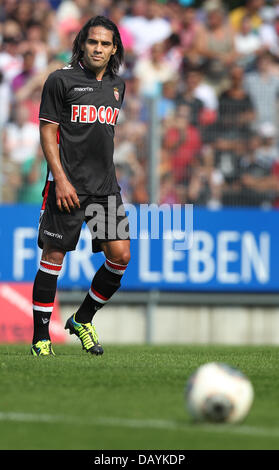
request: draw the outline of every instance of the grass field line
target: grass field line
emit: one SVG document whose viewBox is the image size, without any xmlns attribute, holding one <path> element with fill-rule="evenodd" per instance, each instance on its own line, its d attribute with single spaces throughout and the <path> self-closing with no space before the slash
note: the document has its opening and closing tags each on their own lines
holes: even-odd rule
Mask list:
<svg viewBox="0 0 279 470">
<path fill-rule="evenodd" d="M 271 437 L 279 437 L 279 428 L 269 428 L 242 424 L 238 425 L 220 424 L 194 424 L 168 420 L 146 419 L 134 419 L 111 417 L 81 418 L 77 416 L 44 414 L 13 412 L 0 412 L 0 421 L 24 422 L 39 423 L 56 423 L 82 425 L 91 425 L 106 426 L 143 429 L 150 428 L 164 430 L 173 430 L 206 432 L 223 433 L 223 432 L 236 434 Z"/>
</svg>

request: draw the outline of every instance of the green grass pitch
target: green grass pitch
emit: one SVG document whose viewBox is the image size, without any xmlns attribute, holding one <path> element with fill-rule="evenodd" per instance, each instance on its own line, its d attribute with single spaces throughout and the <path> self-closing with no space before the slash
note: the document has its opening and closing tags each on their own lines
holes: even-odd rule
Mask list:
<svg viewBox="0 0 279 470">
<path fill-rule="evenodd" d="M 125 450 L 184 449 L 279 449 L 278 365 L 279 347 L 271 346 L 145 346 L 105 346 L 105 354 L 100 357 L 90 356 L 81 350 L 79 345 L 54 345 L 56 357 L 31 357 L 29 345 L 2 345 L 0 347 L 0 448 L 8 450 L 15 449 L 74 449 L 112 449 Z M 184 406 L 184 386 L 189 375 L 201 364 L 210 361 L 221 361 L 239 368 L 251 379 L 255 390 L 255 398 L 251 411 L 243 423 L 235 425 L 193 424 Z"/>
</svg>

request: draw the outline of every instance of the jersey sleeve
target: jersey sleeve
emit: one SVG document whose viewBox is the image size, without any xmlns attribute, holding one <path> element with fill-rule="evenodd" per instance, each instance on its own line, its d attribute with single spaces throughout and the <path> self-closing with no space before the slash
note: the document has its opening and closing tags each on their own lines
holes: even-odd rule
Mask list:
<svg viewBox="0 0 279 470">
<path fill-rule="evenodd" d="M 50 74 L 45 83 L 43 88 L 41 101 L 39 115 L 39 119 L 59 124 L 61 120 L 62 112 L 65 100 L 65 87 L 62 79 L 56 72 Z"/>
</svg>

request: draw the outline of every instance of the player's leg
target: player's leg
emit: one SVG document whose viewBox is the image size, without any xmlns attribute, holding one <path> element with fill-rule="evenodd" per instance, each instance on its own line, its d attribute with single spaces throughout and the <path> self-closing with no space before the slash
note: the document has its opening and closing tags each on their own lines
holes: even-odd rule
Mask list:
<svg viewBox="0 0 279 470">
<path fill-rule="evenodd" d="M 40 220 L 38 238 L 38 245 L 43 251 L 39 269 L 34 282 L 33 293 L 33 304 L 34 330 L 33 345 L 31 351 L 33 355 L 49 355 L 51 344 L 49 334 L 49 324 L 53 306 L 57 285 L 58 276 L 61 270 L 64 257 L 66 252 L 74 250 L 78 242 L 83 221 L 84 221 L 84 210 L 81 208 L 77 208 L 69 213 L 60 211 L 57 206 L 56 202 L 55 183 L 50 181 L 48 185 L 48 190 L 45 194 Z"/>
<path fill-rule="evenodd" d="M 95 274 L 88 292 L 77 312 L 68 319 L 65 328 L 70 330 L 70 334 L 76 334 L 81 341 L 83 347 L 86 351 L 96 355 L 104 353 L 99 342 L 95 327 L 92 323 L 93 318 L 96 312 L 106 304 L 112 296 L 119 288 L 121 284 L 121 280 L 130 259 L 129 223 L 125 211 L 120 193 L 116 193 L 118 194 L 102 198 L 94 197 L 88 201 L 94 205 L 94 222 L 96 222 L 97 231 L 95 232 L 93 220 L 87 217 L 86 222 L 91 230 L 92 238 L 92 246 L 93 252 L 103 251 L 106 257 L 105 261 Z M 110 238 L 112 232 L 114 238 Z"/>
<path fill-rule="evenodd" d="M 121 286 L 121 280 L 124 274 L 130 259 L 130 240 L 115 240 L 100 243 L 102 249 L 106 257 L 105 261 L 96 273 L 92 281 L 89 291 L 77 312 L 67 320 L 66 326 L 72 334 L 76 334 L 81 340 L 84 349 L 93 354 L 102 354 L 103 350 L 99 342 L 95 327 L 91 323 L 96 312 L 106 304 L 112 296 Z M 84 341 L 79 335 L 84 334 Z M 87 331 L 82 331 L 85 327 Z"/>
<path fill-rule="evenodd" d="M 106 259 L 95 275 L 88 293 L 82 304 L 76 314 L 76 320 L 82 323 L 84 323 L 92 320 L 96 312 L 106 304 L 112 296 L 121 286 L 121 280 L 124 274 L 130 260 L 130 240 L 114 240 L 100 243 L 101 247 L 105 255 Z"/>
<path fill-rule="evenodd" d="M 47 355 L 54 354 L 52 348 L 49 332 L 49 325 L 54 303 L 57 286 L 57 279 L 62 267 L 63 260 L 66 252 L 60 249 L 47 245 L 45 245 L 43 250 L 39 269 L 36 275 L 33 286 L 33 338 L 31 351 L 33 355 Z"/>
</svg>

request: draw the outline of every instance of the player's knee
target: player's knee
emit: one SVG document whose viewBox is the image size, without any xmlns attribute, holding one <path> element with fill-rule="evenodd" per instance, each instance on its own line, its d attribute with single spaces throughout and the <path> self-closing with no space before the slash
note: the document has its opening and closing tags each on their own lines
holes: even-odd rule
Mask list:
<svg viewBox="0 0 279 470">
<path fill-rule="evenodd" d="M 50 263 L 55 264 L 62 265 L 64 259 L 65 253 L 61 251 L 52 249 L 44 249 L 42 255 L 42 260 Z"/>
<path fill-rule="evenodd" d="M 117 259 L 112 260 L 116 263 L 123 265 L 127 265 L 129 263 L 131 255 L 130 254 L 130 250 L 125 250 L 127 249 L 123 250 L 118 254 Z"/>
<path fill-rule="evenodd" d="M 124 251 L 123 252 L 121 258 L 121 263 L 119 264 L 128 265 L 129 262 L 131 257 L 130 252 L 130 250 L 126 250 Z"/>
</svg>

